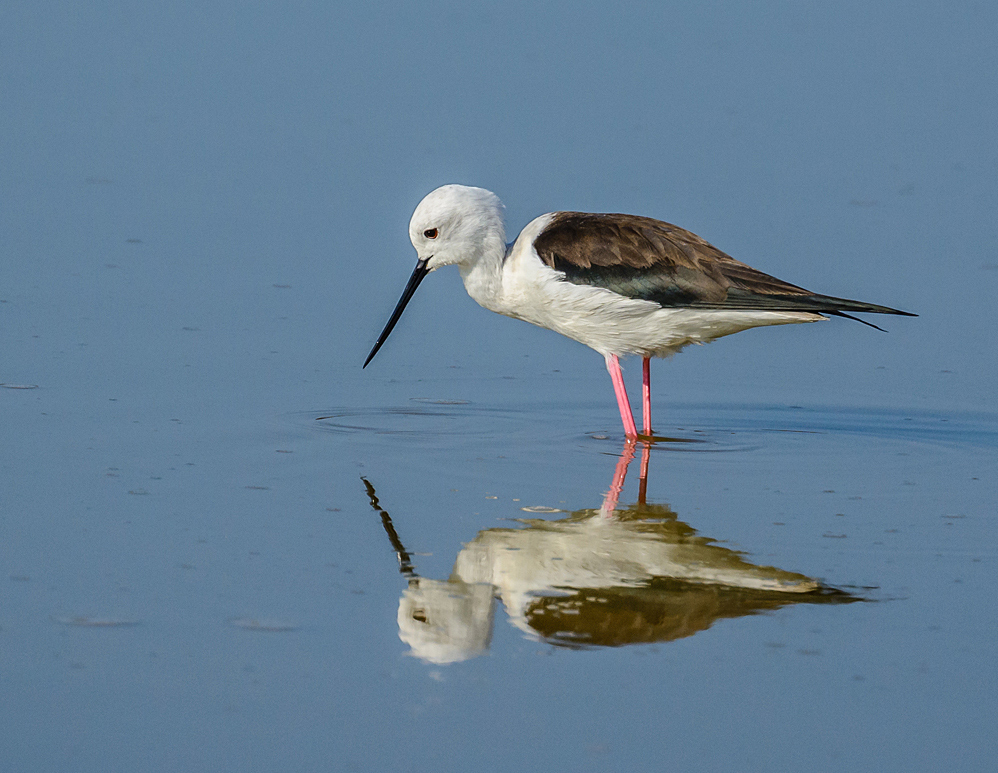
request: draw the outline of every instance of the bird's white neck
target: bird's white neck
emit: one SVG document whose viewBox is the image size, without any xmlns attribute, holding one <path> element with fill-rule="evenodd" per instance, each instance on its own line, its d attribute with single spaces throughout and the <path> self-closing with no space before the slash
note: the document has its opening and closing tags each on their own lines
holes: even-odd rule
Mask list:
<svg viewBox="0 0 998 773">
<path fill-rule="evenodd" d="M 481 249 L 476 259 L 458 264 L 466 290 L 469 295 L 482 306 L 493 311 L 498 311 L 502 294 L 502 271 L 506 248 L 503 233 L 488 235 L 481 245 Z"/>
</svg>

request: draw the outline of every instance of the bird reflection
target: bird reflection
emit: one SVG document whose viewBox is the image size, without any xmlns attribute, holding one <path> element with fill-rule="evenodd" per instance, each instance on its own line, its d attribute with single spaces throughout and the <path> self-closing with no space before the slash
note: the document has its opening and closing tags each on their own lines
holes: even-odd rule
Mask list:
<svg viewBox="0 0 998 773">
<path fill-rule="evenodd" d="M 645 501 L 650 441 L 643 440 L 638 502 L 628 507 L 617 503 L 639 441 L 627 440 L 601 507 L 579 510 L 560 520 L 518 519 L 520 527 L 484 529 L 458 553 L 450 579 L 438 580 L 419 577 L 387 511 L 381 506 L 372 483 L 363 478 L 372 507 L 379 515 L 398 558 L 400 572 L 410 581 L 400 600 L 398 615 L 399 635 L 417 658 L 440 664 L 462 661 L 487 652 L 491 638 L 496 597 L 501 600 L 512 624 L 533 638 L 558 646 L 574 648 L 671 641 L 708 629 L 717 620 L 749 615 L 795 603 L 840 603 L 861 600 L 801 574 L 747 562 L 737 551 L 717 545 L 680 519 L 669 507 Z"/>
</svg>

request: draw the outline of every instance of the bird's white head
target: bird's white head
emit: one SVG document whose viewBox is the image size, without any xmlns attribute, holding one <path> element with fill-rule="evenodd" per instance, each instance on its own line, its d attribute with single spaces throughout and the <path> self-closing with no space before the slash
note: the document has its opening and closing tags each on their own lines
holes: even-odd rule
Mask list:
<svg viewBox="0 0 998 773">
<path fill-rule="evenodd" d="M 371 361 L 391 332 L 423 278 L 434 270 L 443 266 L 455 264 L 459 266 L 470 294 L 481 302 L 473 290 L 484 285 L 481 281 L 468 278 L 492 271 L 497 276 L 505 253 L 505 234 L 502 204 L 496 195 L 484 189 L 457 185 L 447 185 L 436 189 L 426 196 L 417 207 L 410 222 L 410 238 L 418 254 L 417 264 L 387 324 L 364 363 L 364 368 Z"/>
<path fill-rule="evenodd" d="M 409 235 L 420 261 L 424 261 L 429 271 L 452 264 L 468 267 L 477 263 L 486 252 L 505 249 L 505 232 L 502 203 L 494 193 L 481 188 L 452 184 L 437 188 L 426 196 L 416 208 L 410 222 Z"/>
</svg>

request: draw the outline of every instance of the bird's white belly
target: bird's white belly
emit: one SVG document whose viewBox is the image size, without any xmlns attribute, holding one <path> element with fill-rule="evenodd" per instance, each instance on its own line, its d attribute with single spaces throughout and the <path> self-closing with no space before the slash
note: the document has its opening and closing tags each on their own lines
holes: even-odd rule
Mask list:
<svg viewBox="0 0 998 773">
<path fill-rule="evenodd" d="M 479 300 L 482 305 L 496 312 L 547 328 L 578 341 L 603 354 L 654 356 L 665 357 L 673 354 L 689 344 L 700 344 L 753 327 L 818 321 L 826 318 L 817 313 L 665 308 L 654 302 L 627 298 L 604 288 L 573 284 L 562 279 L 560 274 L 543 264 L 536 257 L 513 251 L 503 268 L 502 290 L 498 297 Z"/>
</svg>

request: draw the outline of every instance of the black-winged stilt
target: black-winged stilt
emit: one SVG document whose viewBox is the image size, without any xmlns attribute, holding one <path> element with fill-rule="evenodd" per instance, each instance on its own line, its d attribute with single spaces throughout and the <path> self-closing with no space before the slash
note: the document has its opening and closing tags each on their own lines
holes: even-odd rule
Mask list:
<svg viewBox="0 0 998 773">
<path fill-rule="evenodd" d="M 417 252 L 418 262 L 392 315 L 364 363 L 365 368 L 388 337 L 424 276 L 442 266 L 457 264 L 469 295 L 484 308 L 556 331 L 588 346 L 604 356 L 613 384 L 626 436 L 638 436 L 617 358 L 626 354 L 643 357 L 643 435 L 651 435 L 649 358 L 670 356 L 690 344 L 700 344 L 753 327 L 819 321 L 830 315 L 852 318 L 849 311 L 916 316 L 884 306 L 816 294 L 768 275 L 737 261 L 691 232 L 661 221 L 633 215 L 558 212 L 542 215 L 528 224 L 512 244 L 506 244 L 502 202 L 492 192 L 474 187 L 447 184 L 431 192 L 418 205 L 410 221 L 409 236 Z"/>
</svg>

